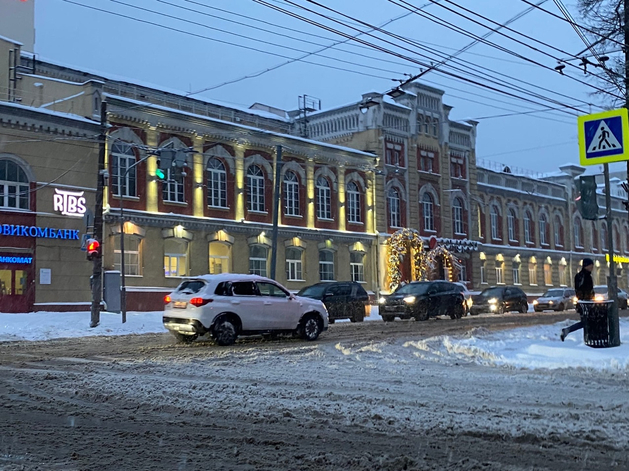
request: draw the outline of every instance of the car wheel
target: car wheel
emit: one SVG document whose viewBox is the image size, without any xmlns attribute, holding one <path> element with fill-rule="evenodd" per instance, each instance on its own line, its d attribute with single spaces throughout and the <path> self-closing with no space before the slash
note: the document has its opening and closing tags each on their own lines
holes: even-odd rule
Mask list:
<svg viewBox="0 0 629 471">
<path fill-rule="evenodd" d="M 429 314 L 427 309 L 424 309 L 414 316 L 417 321 L 427 321 L 429 318 Z"/>
<path fill-rule="evenodd" d="M 193 342 L 194 341 L 198 338 L 197 334 L 190 335 L 186 335 L 176 332 L 171 332 L 175 338 L 178 344 L 179 343 L 188 344 Z"/>
<path fill-rule="evenodd" d="M 461 305 L 462 306 L 457 306 L 453 308 L 453 309 L 449 314 L 452 320 L 453 319 L 458 319 L 462 318 L 465 314 L 465 310 L 463 306 Z"/>
<path fill-rule="evenodd" d="M 394 321 L 394 316 L 382 316 L 382 320 L 385 322 L 390 322 Z"/>
<path fill-rule="evenodd" d="M 213 330 L 213 336 L 219 346 L 225 346 L 232 345 L 236 341 L 237 335 L 236 328 L 233 323 L 226 319 L 218 321 Z"/>
<path fill-rule="evenodd" d="M 300 333 L 301 337 L 305 340 L 312 341 L 316 340 L 321 332 L 322 328 L 322 323 L 319 317 L 315 314 L 307 314 L 303 319 L 301 323 L 300 329 Z"/>
<path fill-rule="evenodd" d="M 363 322 L 364 320 L 364 314 L 358 314 L 349 320 L 352 322 Z"/>
<path fill-rule="evenodd" d="M 500 304 L 497 306 L 496 313 L 497 314 L 504 314 L 505 312 L 505 308 L 504 304 Z"/>
<path fill-rule="evenodd" d="M 560 312 L 561 312 L 565 311 L 565 307 L 563 303 L 561 304 L 557 307 L 557 311 Z"/>
<path fill-rule="evenodd" d="M 335 320 L 336 319 L 330 319 L 329 317 L 328 322 L 330 324 L 334 324 Z"/>
<path fill-rule="evenodd" d="M 528 302 L 524 302 L 521 307 L 520 309 L 520 313 L 524 313 L 523 314 L 528 312 Z"/>
</svg>

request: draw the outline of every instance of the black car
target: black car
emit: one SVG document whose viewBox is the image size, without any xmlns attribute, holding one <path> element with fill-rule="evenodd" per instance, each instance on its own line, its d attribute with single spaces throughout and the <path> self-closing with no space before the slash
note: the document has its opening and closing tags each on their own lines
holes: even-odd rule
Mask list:
<svg viewBox="0 0 629 471">
<path fill-rule="evenodd" d="M 396 316 L 402 319 L 414 318 L 419 321 L 427 320 L 431 317 L 443 315 L 448 315 L 453 319 L 461 318 L 465 313 L 465 299 L 459 286 L 454 283 L 438 280 L 440 281 L 426 281 L 412 282 L 399 287 L 390 295 L 386 299 L 381 308 L 380 315 L 385 322 L 393 321 Z"/>
<path fill-rule="evenodd" d="M 369 303 L 369 295 L 361 285 L 356 282 L 326 282 L 320 283 L 304 288 L 297 293 L 298 296 L 302 296 L 320 300 L 324 303 L 328 311 L 329 323 L 333 323 L 338 319 L 345 319 L 349 318 L 352 322 L 363 322 L 365 315 L 366 307 Z"/>
<path fill-rule="evenodd" d="M 520 287 L 512 286 L 495 287 L 487 288 L 477 295 L 472 298 L 472 305 L 470 310 L 470 314 L 475 315 L 481 313 L 496 313 L 501 314 L 506 312 L 515 311 L 526 313 L 528 310 L 528 301 L 527 296 Z"/>
</svg>

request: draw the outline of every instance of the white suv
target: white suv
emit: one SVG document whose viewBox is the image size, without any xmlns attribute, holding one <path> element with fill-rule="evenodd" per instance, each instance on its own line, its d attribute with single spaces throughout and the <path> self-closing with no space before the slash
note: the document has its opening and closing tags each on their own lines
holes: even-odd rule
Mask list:
<svg viewBox="0 0 629 471">
<path fill-rule="evenodd" d="M 255 275 L 226 274 L 205 275 L 184 280 L 175 291 L 165 297 L 165 308 L 163 318 L 164 325 L 180 342 L 191 342 L 201 335 L 210 334 L 219 345 L 232 345 L 239 335 L 249 335 L 269 333 L 296 333 L 306 340 L 316 340 L 321 332 L 328 328 L 328 313 L 322 301 L 292 295 L 285 287 L 270 279 Z"/>
</svg>

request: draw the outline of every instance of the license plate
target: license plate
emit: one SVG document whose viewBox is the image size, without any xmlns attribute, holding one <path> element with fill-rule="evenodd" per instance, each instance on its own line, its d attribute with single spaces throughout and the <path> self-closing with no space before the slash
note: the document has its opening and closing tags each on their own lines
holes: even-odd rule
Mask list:
<svg viewBox="0 0 629 471">
<path fill-rule="evenodd" d="M 174 308 L 179 308 L 183 309 L 186 308 L 187 304 L 187 302 L 183 301 L 175 301 L 173 305 Z"/>
<path fill-rule="evenodd" d="M 399 309 L 395 306 L 386 306 L 385 309 L 387 311 L 396 311 Z"/>
</svg>

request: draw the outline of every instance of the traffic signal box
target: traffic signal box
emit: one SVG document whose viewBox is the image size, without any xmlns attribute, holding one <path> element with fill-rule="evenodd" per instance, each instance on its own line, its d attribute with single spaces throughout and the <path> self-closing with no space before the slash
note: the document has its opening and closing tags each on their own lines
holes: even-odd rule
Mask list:
<svg viewBox="0 0 629 471">
<path fill-rule="evenodd" d="M 96 239 L 92 238 L 87 240 L 86 245 L 87 255 L 87 259 L 91 261 L 101 256 L 101 247 L 100 242 Z"/>
<path fill-rule="evenodd" d="M 583 219 L 590 220 L 597 220 L 599 207 L 597 201 L 597 185 L 595 176 L 582 176 L 577 180 L 577 184 L 579 195 L 576 201 L 578 209 Z"/>
</svg>

